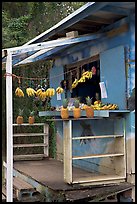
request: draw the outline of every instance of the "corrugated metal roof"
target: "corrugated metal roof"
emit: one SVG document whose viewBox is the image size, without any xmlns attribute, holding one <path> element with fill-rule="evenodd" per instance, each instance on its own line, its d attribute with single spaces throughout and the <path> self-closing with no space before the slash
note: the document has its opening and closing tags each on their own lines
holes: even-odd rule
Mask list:
<svg viewBox="0 0 137 204">
<path fill-rule="evenodd" d="M 74 31 L 78 31 L 79 37 L 89 34 L 91 36 L 109 30 L 111 25 L 112 25 L 118 21 L 124 19 L 130 15 L 130 13 L 133 13 L 135 9 L 135 2 L 89 2 L 84 5 L 52 27 L 38 36 L 24 44 L 22 47 L 25 47 L 31 45 L 48 41 L 49 43 L 59 38 L 65 37 L 67 32 Z M 48 50 L 46 47 L 42 50 L 36 51 L 30 51 L 25 53 L 17 54 L 13 56 L 13 64 L 16 64 L 20 62 L 20 64 L 28 63 L 33 62 L 40 60 L 51 59 L 59 55 L 60 52 L 63 52 L 72 46 L 76 46 L 78 44 L 64 44 L 56 46 L 52 45 Z M 82 43 L 83 41 L 82 42 L 78 41 L 77 43 Z M 66 43 L 67 41 L 68 38 L 66 38 Z M 63 38 L 62 41 L 64 40 Z"/>
</svg>

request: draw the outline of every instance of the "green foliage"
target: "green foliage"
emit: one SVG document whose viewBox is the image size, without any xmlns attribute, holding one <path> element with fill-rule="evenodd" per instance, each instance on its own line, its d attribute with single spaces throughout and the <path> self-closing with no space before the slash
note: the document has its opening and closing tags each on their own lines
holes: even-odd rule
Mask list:
<svg viewBox="0 0 137 204">
<path fill-rule="evenodd" d="M 65 17 L 69 15 L 69 14 L 73 12 L 81 6 L 85 4 L 87 2 L 2 2 L 2 47 L 4 48 L 18 46 L 23 44 L 45 31 L 53 26 Z"/>
<path fill-rule="evenodd" d="M 88 106 L 91 106 L 92 102 L 92 100 L 89 96 L 87 97 L 86 98 L 86 102 Z"/>
<path fill-rule="evenodd" d="M 79 108 L 80 103 L 79 99 L 76 98 L 74 101 L 74 104 L 75 108 Z"/>
<path fill-rule="evenodd" d="M 20 108 L 19 109 L 18 115 L 20 116 L 24 116 L 23 115 L 24 110 Z"/>
<path fill-rule="evenodd" d="M 63 100 L 63 108 L 67 108 L 68 104 L 68 100 L 69 99 L 65 98 Z"/>
</svg>

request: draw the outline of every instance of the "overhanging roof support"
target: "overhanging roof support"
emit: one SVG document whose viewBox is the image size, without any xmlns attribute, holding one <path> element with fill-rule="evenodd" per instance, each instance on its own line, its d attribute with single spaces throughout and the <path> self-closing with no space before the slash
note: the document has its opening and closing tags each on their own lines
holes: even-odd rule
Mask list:
<svg viewBox="0 0 137 204">
<path fill-rule="evenodd" d="M 15 55 L 18 54 L 34 51 L 42 50 L 42 49 L 55 47 L 64 45 L 68 45 L 72 44 L 79 43 L 86 41 L 94 40 L 104 36 L 104 34 L 96 34 L 92 35 L 87 35 L 76 38 L 70 38 L 54 40 L 40 43 L 32 44 L 33 45 L 22 46 L 11 48 L 7 48 L 11 53 Z"/>
<path fill-rule="evenodd" d="M 7 194 L 6 201 L 9 202 L 13 202 L 13 124 L 13 113 L 12 96 L 12 77 L 11 75 L 7 75 L 6 78 L 6 118 L 7 123 L 6 127 L 7 131 L 6 130 L 7 140 L 7 145 L 6 149 L 7 153 L 7 158 L 6 179 L 6 196 Z M 12 55 L 9 50 L 7 53 L 6 70 L 6 72 L 12 74 Z"/>
</svg>

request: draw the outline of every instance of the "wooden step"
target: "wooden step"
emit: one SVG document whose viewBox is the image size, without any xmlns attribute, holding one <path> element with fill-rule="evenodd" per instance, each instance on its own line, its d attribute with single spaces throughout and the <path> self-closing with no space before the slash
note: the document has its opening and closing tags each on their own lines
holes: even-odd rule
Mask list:
<svg viewBox="0 0 137 204">
<path fill-rule="evenodd" d="M 14 190 L 16 193 L 16 194 L 18 201 L 22 201 L 23 202 L 28 201 L 28 202 L 32 201 L 30 202 L 34 201 L 37 202 L 35 201 L 40 201 L 41 197 L 41 194 L 36 190 L 37 189 L 25 181 L 18 177 L 14 177 L 13 180 L 13 186 Z"/>
<path fill-rule="evenodd" d="M 108 157 L 113 157 L 120 156 L 124 156 L 124 154 L 122 153 L 111 153 L 107 154 L 95 154 L 83 156 L 75 156 L 71 158 L 74 160 L 82 159 L 95 158 Z"/>
<path fill-rule="evenodd" d="M 3 201 L 1 202 L 6 202 L 6 185 L 5 183 L 2 187 L 2 199 Z M 13 200 L 16 201 L 17 199 L 15 192 L 13 190 Z"/>
<path fill-rule="evenodd" d="M 28 154 L 26 155 L 15 155 L 13 156 L 14 160 L 29 160 L 42 159 L 46 157 L 49 157 L 45 154 Z"/>
<path fill-rule="evenodd" d="M 48 134 L 46 133 L 16 133 L 12 135 L 15 137 L 19 137 L 32 136 L 45 136 L 43 135 L 48 136 Z"/>
<path fill-rule="evenodd" d="M 46 143 L 37 143 L 33 144 L 14 144 L 13 147 L 15 148 L 17 148 L 22 147 L 20 148 L 25 147 L 41 147 L 48 146 L 48 144 Z"/>
<path fill-rule="evenodd" d="M 18 177 L 14 177 L 13 180 L 13 185 L 16 189 L 21 190 L 29 190 L 27 189 L 31 190 L 35 190 L 35 188 L 31 185 Z"/>
<path fill-rule="evenodd" d="M 73 137 L 72 140 L 76 140 L 87 139 L 95 139 L 106 138 L 110 138 L 123 137 L 123 135 L 101 135 L 97 136 L 85 136 L 77 137 Z"/>
</svg>

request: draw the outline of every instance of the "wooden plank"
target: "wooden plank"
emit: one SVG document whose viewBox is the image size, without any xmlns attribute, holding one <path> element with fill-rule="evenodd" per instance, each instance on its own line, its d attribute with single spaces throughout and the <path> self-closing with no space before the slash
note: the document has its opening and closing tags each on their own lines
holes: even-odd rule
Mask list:
<svg viewBox="0 0 137 204">
<path fill-rule="evenodd" d="M 42 154 L 28 154 L 26 155 L 14 155 L 14 160 L 27 160 L 27 159 L 29 160 L 32 159 L 30 160 L 35 159 L 48 157 L 48 155 Z"/>
<path fill-rule="evenodd" d="M 54 40 L 40 43 L 33 44 L 25 46 L 21 46 L 12 48 L 5 49 L 5 50 L 9 50 L 13 55 L 21 54 L 33 51 L 37 51 L 42 49 L 53 48 L 57 46 L 69 45 L 77 43 L 89 41 L 97 39 L 105 36 L 105 34 L 103 33 L 99 33 L 97 34 L 87 35 L 75 38 L 71 38 L 61 39 Z"/>
<path fill-rule="evenodd" d="M 13 134 L 14 137 L 18 137 L 31 136 L 44 136 L 42 135 L 47 136 L 47 133 L 17 133 Z"/>
<path fill-rule="evenodd" d="M 82 159 L 95 158 L 108 157 L 114 157 L 121 156 L 125 155 L 122 153 L 112 153 L 110 154 L 95 154 L 83 156 L 76 156 L 72 157 L 73 160 Z"/>
<path fill-rule="evenodd" d="M 12 192 L 13 186 L 13 177 L 12 173 L 13 169 L 13 126 L 12 128 L 13 120 L 13 105 L 12 88 L 12 78 L 9 74 L 9 76 L 6 76 L 6 120 L 7 138 L 8 138 L 7 141 L 6 152 L 7 150 L 6 156 L 7 154 L 7 170 L 6 175 L 7 173 L 6 188 L 6 192 L 7 196 L 6 201 L 9 202 L 13 202 L 13 190 Z M 6 72 L 12 74 L 12 55 L 10 51 L 8 51 L 7 54 L 6 68 Z"/>
<path fill-rule="evenodd" d="M 49 145 L 46 143 L 37 143 L 33 144 L 14 144 L 13 146 L 14 148 L 23 147 L 43 147 Z"/>
<path fill-rule="evenodd" d="M 36 123 L 32 124 L 26 123 L 22 123 L 24 124 L 13 124 L 13 126 L 42 126 L 46 123 Z"/>
<path fill-rule="evenodd" d="M 16 189 L 21 190 L 29 190 L 27 189 L 31 190 L 34 190 L 35 188 L 31 185 L 18 177 L 14 177 L 13 180 L 13 185 Z"/>
<path fill-rule="evenodd" d="M 90 182 L 97 182 L 102 181 L 102 182 L 106 181 L 110 181 L 117 180 L 125 179 L 126 178 L 121 176 L 115 175 L 96 175 L 98 176 L 90 177 L 85 178 L 85 177 L 77 179 L 73 179 L 73 183 L 77 183 Z"/>
<path fill-rule="evenodd" d="M 49 136 L 48 138 L 49 134 L 49 125 L 47 124 L 45 124 L 43 128 L 44 128 L 43 132 L 44 130 L 44 143 L 48 145 L 46 146 L 44 146 L 44 153 L 45 155 L 49 155 Z"/>
<path fill-rule="evenodd" d="M 118 35 L 124 32 L 128 31 L 128 24 L 123 25 L 121 27 L 117 28 L 116 28 L 108 32 L 107 35 L 109 37 L 115 37 L 113 36 Z"/>
<path fill-rule="evenodd" d="M 6 198 L 6 188 L 4 184 L 2 187 L 2 200 L 4 196 L 4 201 Z M 15 193 L 13 191 L 13 199 L 16 200 L 17 199 Z"/>
<path fill-rule="evenodd" d="M 68 183 L 72 183 L 72 121 L 70 120 L 68 121 L 63 121 L 63 129 L 64 141 L 63 145 L 64 155 L 64 181 Z"/>
<path fill-rule="evenodd" d="M 123 137 L 123 135 L 100 135 L 98 136 L 85 136 L 81 137 L 83 136 L 79 137 L 73 137 L 72 140 L 76 140 L 85 139 L 94 139 L 107 138 L 112 138 L 119 137 Z"/>
<path fill-rule="evenodd" d="M 72 38 L 78 37 L 78 31 L 72 31 L 67 33 L 66 32 L 66 37 L 74 37 Z"/>
</svg>

